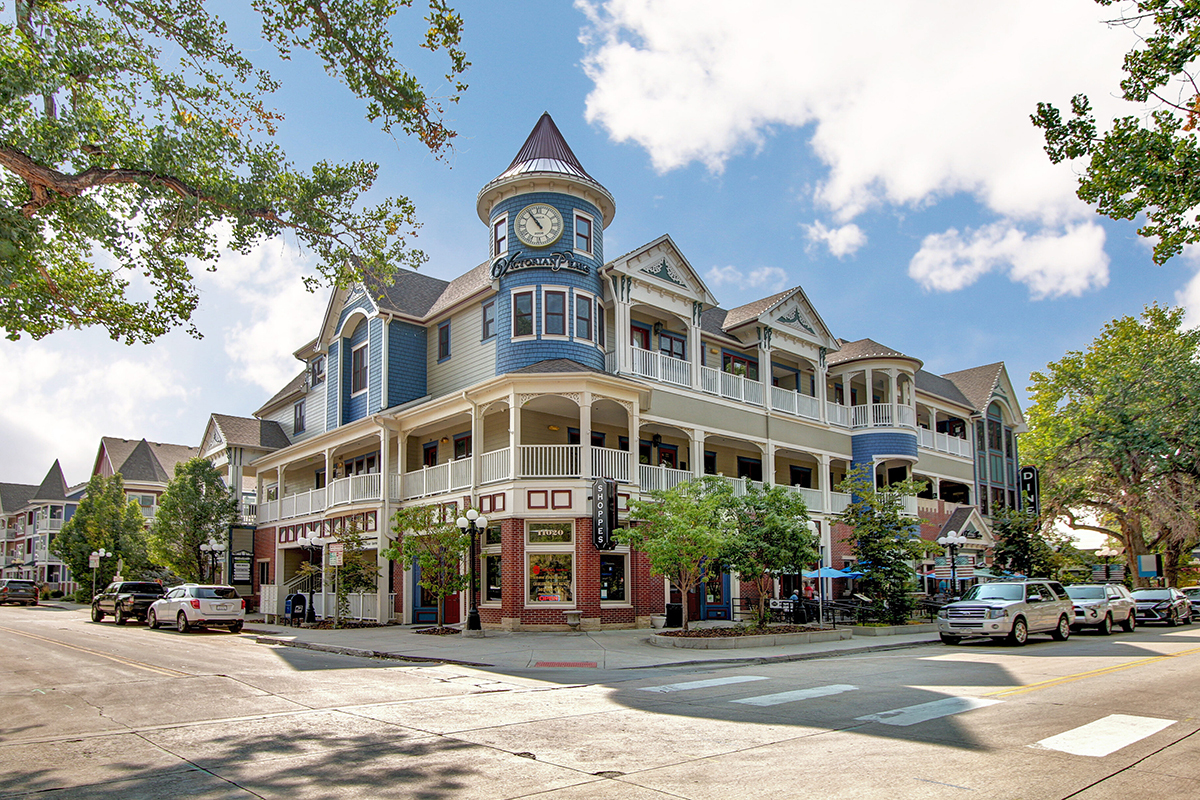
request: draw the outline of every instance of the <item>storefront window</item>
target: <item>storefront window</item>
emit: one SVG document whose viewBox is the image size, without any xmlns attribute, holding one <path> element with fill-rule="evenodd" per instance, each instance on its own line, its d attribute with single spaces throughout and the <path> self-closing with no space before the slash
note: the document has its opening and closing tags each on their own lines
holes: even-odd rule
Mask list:
<svg viewBox="0 0 1200 800">
<path fill-rule="evenodd" d="M 572 543 L 572 522 L 552 522 L 548 523 L 538 522 L 529 522 L 528 540 L 530 544 L 565 543 Z"/>
<path fill-rule="evenodd" d="M 600 556 L 600 598 L 602 602 L 627 602 L 626 587 L 626 556 L 610 554 Z"/>
<path fill-rule="evenodd" d="M 499 523 L 488 525 L 485 535 L 485 545 L 498 545 L 502 543 L 501 526 Z"/>
<path fill-rule="evenodd" d="M 499 554 L 486 554 L 484 558 L 484 593 L 483 602 L 498 602 L 502 601 L 501 578 L 502 573 L 501 569 L 502 559 Z"/>
<path fill-rule="evenodd" d="M 564 603 L 573 601 L 573 555 L 568 553 L 531 553 L 528 557 L 529 603 Z"/>
</svg>

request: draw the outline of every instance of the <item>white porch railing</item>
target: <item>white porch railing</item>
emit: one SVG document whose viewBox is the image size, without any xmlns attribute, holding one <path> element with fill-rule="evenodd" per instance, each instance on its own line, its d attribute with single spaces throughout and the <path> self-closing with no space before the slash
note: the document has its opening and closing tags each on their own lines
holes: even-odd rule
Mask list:
<svg viewBox="0 0 1200 800">
<path fill-rule="evenodd" d="M 829 424 L 846 428 L 850 427 L 850 411 L 848 407 L 827 401 L 826 404 L 826 413 Z"/>
<path fill-rule="evenodd" d="M 896 420 L 897 424 L 903 427 L 916 428 L 915 415 L 915 409 L 908 405 L 900 404 L 895 407 L 896 413 Z"/>
<path fill-rule="evenodd" d="M 520 445 L 520 477 L 525 478 L 559 477 L 566 478 L 580 476 L 580 445 Z"/>
<path fill-rule="evenodd" d="M 748 379 L 744 376 L 729 373 L 709 367 L 701 367 L 701 390 L 707 393 L 755 405 L 762 405 L 764 400 L 762 383 Z"/>
<path fill-rule="evenodd" d="M 389 493 L 389 500 L 394 502 L 402 500 L 403 494 L 403 474 L 393 473 L 388 475 Z"/>
<path fill-rule="evenodd" d="M 377 619 L 378 607 L 378 593 L 352 593 L 348 595 L 349 605 L 349 612 L 341 618 L 356 620 L 372 620 Z M 333 619 L 336 601 L 336 594 L 331 591 L 327 593 L 314 595 L 313 602 L 316 617 Z M 394 608 L 395 593 L 388 595 L 388 609 Z M 328 604 L 328 612 L 326 608 L 326 600 Z"/>
<path fill-rule="evenodd" d="M 817 398 L 795 391 L 775 386 L 771 386 L 772 409 L 815 420 L 820 418 L 819 410 L 821 404 Z"/>
<path fill-rule="evenodd" d="M 596 447 L 591 447 L 591 459 L 592 477 L 607 478 L 624 483 L 630 483 L 630 452 L 610 448 Z"/>
<path fill-rule="evenodd" d="M 895 427 L 900 426 L 916 429 L 915 412 L 910 406 L 888 403 L 877 403 L 868 405 L 856 405 L 851 408 L 851 427 L 857 429 L 875 427 Z"/>
<path fill-rule="evenodd" d="M 816 512 L 820 513 L 824 511 L 824 501 L 822 492 L 820 490 L 801 487 L 799 486 L 790 486 L 786 488 L 799 494 L 804 501 L 807 508 L 810 512 Z"/>
<path fill-rule="evenodd" d="M 925 428 L 918 428 L 919 446 L 939 452 L 965 457 L 971 457 L 970 442 L 963 438 L 929 430 Z"/>
<path fill-rule="evenodd" d="M 902 508 L 901 513 L 907 516 L 918 516 L 918 498 L 914 496 L 901 496 Z"/>
<path fill-rule="evenodd" d="M 830 506 L 828 513 L 833 514 L 837 514 L 846 510 L 851 505 L 851 498 L 848 493 L 838 492 L 830 492 Z"/>
<path fill-rule="evenodd" d="M 401 488 L 401 499 L 406 500 L 434 495 L 464 489 L 469 489 L 472 485 L 472 460 L 469 457 L 403 474 Z"/>
<path fill-rule="evenodd" d="M 631 361 L 633 373 L 638 376 L 660 381 L 688 388 L 692 386 L 690 365 L 688 361 L 676 358 L 663 353 L 634 347 L 631 351 L 632 355 Z"/>
<path fill-rule="evenodd" d="M 484 484 L 509 479 L 511 475 L 511 462 L 510 458 L 511 448 L 505 448 L 480 455 L 480 464 L 481 470 L 480 483 Z"/>
<path fill-rule="evenodd" d="M 643 492 L 668 490 L 695 477 L 690 471 L 680 470 L 659 466 L 639 464 L 639 487 Z"/>
</svg>

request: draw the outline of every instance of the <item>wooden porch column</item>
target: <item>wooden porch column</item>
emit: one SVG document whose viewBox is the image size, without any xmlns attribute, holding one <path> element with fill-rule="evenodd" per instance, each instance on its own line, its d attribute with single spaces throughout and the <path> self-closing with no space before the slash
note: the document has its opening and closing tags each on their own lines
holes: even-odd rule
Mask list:
<svg viewBox="0 0 1200 800">
<path fill-rule="evenodd" d="M 580 465 L 581 477 L 585 479 L 593 478 L 591 437 L 592 425 L 592 410 L 591 405 L 592 397 L 589 391 L 583 391 L 581 395 L 581 403 L 579 407 L 580 439 Z"/>
</svg>

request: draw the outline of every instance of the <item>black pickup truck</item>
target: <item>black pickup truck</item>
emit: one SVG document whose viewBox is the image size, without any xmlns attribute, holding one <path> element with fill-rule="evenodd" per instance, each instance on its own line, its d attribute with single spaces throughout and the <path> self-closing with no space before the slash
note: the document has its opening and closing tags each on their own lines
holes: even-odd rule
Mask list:
<svg viewBox="0 0 1200 800">
<path fill-rule="evenodd" d="M 103 592 L 95 596 L 92 602 L 91 615 L 92 622 L 101 622 L 106 615 L 112 615 L 116 624 L 123 625 L 128 619 L 135 618 L 144 622 L 150 605 L 165 594 L 165 588 L 158 583 L 142 581 L 124 581 L 111 583 Z"/>
</svg>

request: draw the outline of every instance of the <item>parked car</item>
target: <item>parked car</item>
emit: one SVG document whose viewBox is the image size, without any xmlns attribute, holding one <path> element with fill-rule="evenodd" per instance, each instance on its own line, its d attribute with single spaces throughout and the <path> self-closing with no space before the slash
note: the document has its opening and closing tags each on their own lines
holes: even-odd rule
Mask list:
<svg viewBox="0 0 1200 800">
<path fill-rule="evenodd" d="M 1087 627 L 1094 627 L 1102 635 L 1110 635 L 1115 624 L 1120 624 L 1125 631 L 1130 632 L 1136 628 L 1136 602 L 1127 588 L 1121 584 L 1079 584 L 1066 587 L 1066 592 L 1072 600 L 1075 610 L 1072 628 L 1078 630 Z"/>
<path fill-rule="evenodd" d="M 245 602 L 232 586 L 185 584 L 173 588 L 163 597 L 152 604 L 148 612 L 148 626 L 155 629 L 162 624 L 174 624 L 179 633 L 185 633 L 193 628 L 206 627 L 228 627 L 232 633 L 239 633 L 244 625 Z"/>
<path fill-rule="evenodd" d="M 1168 588 L 1154 588 L 1136 589 L 1132 593 L 1137 605 L 1137 619 L 1139 623 L 1164 622 L 1171 627 L 1180 624 L 1189 625 L 1192 620 L 1192 607 L 1188 598 L 1178 589 L 1170 587 Z"/>
<path fill-rule="evenodd" d="M 116 624 L 123 625 L 129 618 L 145 622 L 149 606 L 164 595 L 166 589 L 160 584 L 148 581 L 120 581 L 111 583 L 104 591 L 93 598 L 91 610 L 91 618 L 93 622 L 100 622 L 108 615 L 112 615 Z"/>
<path fill-rule="evenodd" d="M 1004 639 L 1016 646 L 1025 645 L 1029 634 L 1047 632 L 1058 642 L 1070 638 L 1074 607 L 1064 588 L 1056 581 L 1030 579 L 999 581 L 972 586 L 961 599 L 943 606 L 938 612 L 938 627 L 941 640 L 947 644 L 957 644 L 963 637 L 982 636 Z"/>
<path fill-rule="evenodd" d="M 0 579 L 0 604 L 11 603 L 16 603 L 20 605 L 37 605 L 39 595 L 37 585 L 32 580 L 11 579 Z"/>
<path fill-rule="evenodd" d="M 1200 614 L 1200 586 L 1191 586 L 1187 587 L 1181 587 L 1180 590 L 1190 601 L 1192 609 L 1192 615 L 1193 619 L 1197 618 Z"/>
</svg>

